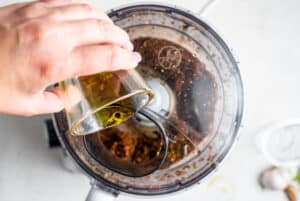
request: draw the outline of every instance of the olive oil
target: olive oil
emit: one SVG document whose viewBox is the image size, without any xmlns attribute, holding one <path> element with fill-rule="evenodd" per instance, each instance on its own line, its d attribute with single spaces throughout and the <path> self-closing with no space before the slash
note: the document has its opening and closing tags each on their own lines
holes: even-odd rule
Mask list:
<svg viewBox="0 0 300 201">
<path fill-rule="evenodd" d="M 99 124 L 100 124 L 104 127 L 112 127 L 117 125 L 127 120 L 134 114 L 134 110 L 133 109 L 126 106 L 118 105 L 111 105 L 113 106 L 108 106 L 104 108 L 98 112 L 96 114 Z"/>
</svg>

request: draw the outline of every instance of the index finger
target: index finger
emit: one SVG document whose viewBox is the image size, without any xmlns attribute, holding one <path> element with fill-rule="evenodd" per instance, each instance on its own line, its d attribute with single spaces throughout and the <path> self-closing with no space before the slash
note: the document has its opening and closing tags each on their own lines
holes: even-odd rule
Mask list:
<svg viewBox="0 0 300 201">
<path fill-rule="evenodd" d="M 109 44 L 116 45 L 120 46 L 129 50 L 133 50 L 133 46 L 128 35 L 125 31 L 118 27 L 106 21 L 102 20 L 92 19 L 87 20 L 82 20 L 62 22 L 58 24 L 60 30 L 59 34 L 63 34 L 66 36 L 68 36 L 66 40 L 70 40 L 69 41 L 71 48 L 74 48 L 85 45 L 100 44 Z"/>
<path fill-rule="evenodd" d="M 69 68 L 64 70 L 69 70 L 69 73 L 74 73 L 71 75 L 75 76 L 88 75 L 106 71 L 126 70 L 131 69 L 137 66 L 137 65 L 141 60 L 141 56 L 139 53 L 130 51 L 119 47 L 120 46 L 104 45 L 99 46 L 87 46 L 78 48 L 73 51 L 71 58 L 71 65 Z"/>
</svg>

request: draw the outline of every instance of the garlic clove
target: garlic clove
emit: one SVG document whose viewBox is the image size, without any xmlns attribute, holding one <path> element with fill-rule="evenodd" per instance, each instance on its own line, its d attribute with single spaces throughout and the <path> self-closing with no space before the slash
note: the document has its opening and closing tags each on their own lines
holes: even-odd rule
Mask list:
<svg viewBox="0 0 300 201">
<path fill-rule="evenodd" d="M 262 172 L 259 178 L 259 181 L 262 187 L 267 189 L 274 190 L 283 190 L 286 188 L 296 175 L 297 171 L 297 168 L 286 168 L 272 167 L 267 169 Z"/>
</svg>

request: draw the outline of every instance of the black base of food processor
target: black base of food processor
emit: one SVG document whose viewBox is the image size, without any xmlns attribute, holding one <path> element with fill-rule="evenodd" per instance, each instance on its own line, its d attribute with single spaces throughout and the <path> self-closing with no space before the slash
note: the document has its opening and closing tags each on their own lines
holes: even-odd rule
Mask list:
<svg viewBox="0 0 300 201">
<path fill-rule="evenodd" d="M 51 148 L 61 147 L 60 141 L 59 140 L 56 134 L 56 133 L 52 119 L 46 119 L 44 122 L 45 130 L 45 134 L 47 143 L 50 149 Z"/>
</svg>

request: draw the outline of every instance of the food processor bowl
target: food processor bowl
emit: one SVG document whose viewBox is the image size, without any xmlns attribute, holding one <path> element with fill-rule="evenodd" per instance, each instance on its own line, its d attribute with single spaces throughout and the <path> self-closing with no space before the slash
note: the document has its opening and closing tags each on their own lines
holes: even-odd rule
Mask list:
<svg viewBox="0 0 300 201">
<path fill-rule="evenodd" d="M 128 6 L 110 11 L 109 15 L 115 24 L 126 30 L 134 44 L 137 51 L 141 52 L 143 60 L 137 69 L 155 93 L 154 101 L 147 107 L 163 124 L 168 134 L 169 142 L 169 152 L 166 160 L 162 167 L 149 175 L 141 177 L 132 177 L 121 174 L 101 164 L 90 155 L 85 146 L 83 137 L 76 137 L 68 134 L 68 128 L 64 112 L 54 114 L 54 119 L 60 140 L 75 161 L 99 186 L 114 192 L 125 192 L 131 194 L 148 196 L 166 194 L 181 190 L 201 181 L 220 165 L 237 139 L 237 135 L 243 113 L 243 91 L 241 77 L 235 60 L 229 48 L 218 34 L 206 23 L 191 13 L 174 7 L 155 4 L 142 4 Z M 156 127 L 152 122 L 137 115 L 129 126 L 141 129 L 140 133 L 143 134 Z"/>
</svg>

